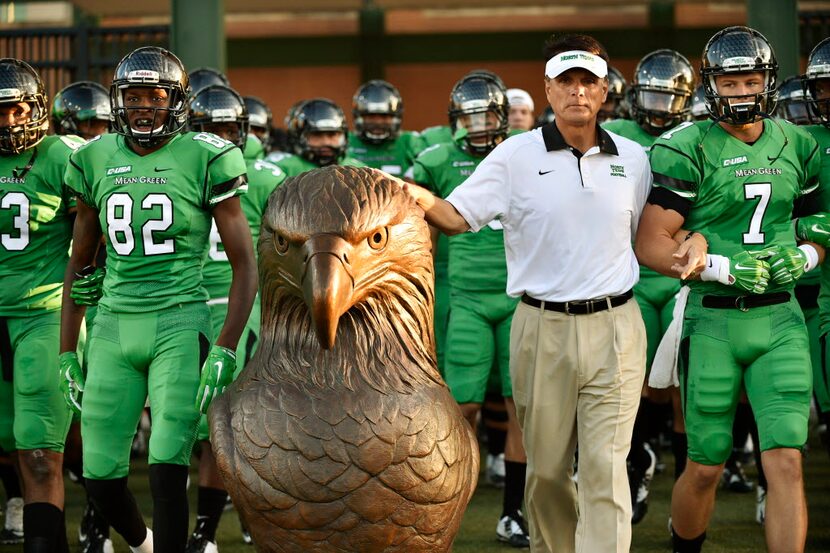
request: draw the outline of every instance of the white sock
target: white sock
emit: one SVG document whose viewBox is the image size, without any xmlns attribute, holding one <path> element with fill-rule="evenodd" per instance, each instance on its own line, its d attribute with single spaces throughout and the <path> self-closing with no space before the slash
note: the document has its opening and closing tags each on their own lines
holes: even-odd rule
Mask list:
<svg viewBox="0 0 830 553">
<path fill-rule="evenodd" d="M 136 547 L 130 547 L 131 553 L 153 553 L 153 534 L 151 529 L 147 527 L 147 532 L 146 537 L 143 543 Z"/>
</svg>

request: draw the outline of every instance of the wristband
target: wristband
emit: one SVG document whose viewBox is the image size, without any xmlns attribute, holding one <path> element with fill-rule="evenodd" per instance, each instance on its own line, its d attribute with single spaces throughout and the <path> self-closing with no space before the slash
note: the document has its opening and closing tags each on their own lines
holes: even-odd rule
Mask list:
<svg viewBox="0 0 830 553">
<path fill-rule="evenodd" d="M 797 247 L 804 253 L 807 258 L 807 262 L 804 267 L 804 271 L 808 272 L 815 268 L 819 263 L 819 258 L 817 250 L 812 245 L 808 244 L 803 244 Z"/>
<path fill-rule="evenodd" d="M 725 285 L 730 285 L 734 284 L 734 278 L 730 274 L 730 264 L 729 259 L 724 256 L 712 254 L 707 254 L 706 259 L 706 268 L 700 274 L 701 281 L 714 281 L 719 282 Z"/>
</svg>

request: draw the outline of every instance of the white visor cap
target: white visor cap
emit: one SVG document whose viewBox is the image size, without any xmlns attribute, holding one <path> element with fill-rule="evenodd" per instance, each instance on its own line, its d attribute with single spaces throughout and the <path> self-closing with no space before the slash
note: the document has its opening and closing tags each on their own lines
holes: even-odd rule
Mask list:
<svg viewBox="0 0 830 553">
<path fill-rule="evenodd" d="M 534 111 L 534 104 L 533 100 L 527 91 L 517 88 L 511 88 L 506 90 L 509 105 L 522 105 L 528 107 L 530 111 Z"/>
<path fill-rule="evenodd" d="M 605 78 L 608 72 L 608 67 L 606 61 L 590 52 L 574 50 L 558 53 L 546 63 L 545 72 L 546 77 L 550 78 L 554 78 L 566 71 L 575 68 L 582 68 L 589 71 L 598 77 Z"/>
</svg>

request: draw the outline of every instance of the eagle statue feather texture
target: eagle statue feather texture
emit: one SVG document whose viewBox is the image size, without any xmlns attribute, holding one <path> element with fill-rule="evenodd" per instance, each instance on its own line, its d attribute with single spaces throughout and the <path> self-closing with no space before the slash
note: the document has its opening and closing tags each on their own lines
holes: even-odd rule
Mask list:
<svg viewBox="0 0 830 553">
<path fill-rule="evenodd" d="M 380 171 L 362 168 L 328 167 L 303 174 L 284 183 L 269 199 L 258 244 L 262 322 L 259 349 L 237 379 L 210 407 L 211 440 L 223 480 L 259 552 L 449 552 L 476 483 L 479 465 L 476 439 L 436 369 L 433 339 L 433 274 L 429 232 L 422 213 L 400 182 Z"/>
</svg>

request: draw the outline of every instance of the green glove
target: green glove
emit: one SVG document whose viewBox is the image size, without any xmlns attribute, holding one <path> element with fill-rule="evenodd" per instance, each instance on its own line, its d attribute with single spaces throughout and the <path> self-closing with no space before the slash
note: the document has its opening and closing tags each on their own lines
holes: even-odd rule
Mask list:
<svg viewBox="0 0 830 553">
<path fill-rule="evenodd" d="M 196 406 L 202 414 L 206 414 L 211 401 L 223 392 L 232 381 L 236 363 L 236 356 L 235 352 L 223 346 L 213 345 L 210 350 L 201 370 L 201 378 L 196 400 Z"/>
<path fill-rule="evenodd" d="M 760 294 L 764 293 L 768 285 L 770 277 L 770 265 L 764 258 L 772 255 L 773 250 L 764 250 L 760 252 L 751 253 L 746 251 L 739 252 L 731 257 L 729 267 L 730 284 L 742 290 L 756 294 Z"/>
<path fill-rule="evenodd" d="M 96 268 L 89 266 L 83 269 L 80 273 L 76 273 L 76 278 L 73 282 L 70 292 L 70 297 L 74 300 L 77 305 L 92 306 L 97 304 L 102 295 L 103 282 L 105 274 L 105 269 L 100 267 Z"/>
<path fill-rule="evenodd" d="M 799 218 L 796 222 L 796 235 L 800 240 L 813 242 L 824 247 L 830 246 L 830 214 L 822 213 Z"/>
<path fill-rule="evenodd" d="M 59 355 L 60 377 L 61 377 L 60 386 L 62 393 L 67 404 L 75 414 L 80 414 L 82 397 L 85 385 L 85 377 L 82 370 L 76 352 L 64 352 Z"/>
<path fill-rule="evenodd" d="M 791 283 L 800 278 L 805 272 L 808 261 L 807 255 L 801 249 L 780 246 L 772 249 L 775 251 L 766 261 L 769 263 L 772 280 L 776 283 L 783 285 Z"/>
</svg>

